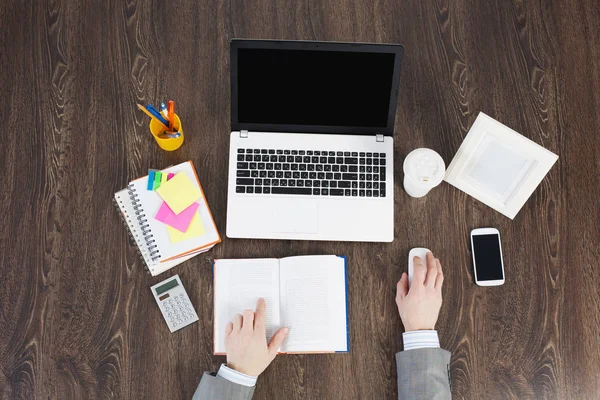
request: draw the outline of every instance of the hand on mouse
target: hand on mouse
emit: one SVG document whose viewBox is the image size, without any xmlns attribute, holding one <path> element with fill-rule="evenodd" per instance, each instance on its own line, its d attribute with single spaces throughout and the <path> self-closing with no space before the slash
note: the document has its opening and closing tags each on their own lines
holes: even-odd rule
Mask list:
<svg viewBox="0 0 600 400">
<path fill-rule="evenodd" d="M 265 299 L 261 298 L 257 300 L 256 312 L 249 310 L 244 310 L 243 315 L 238 314 L 234 317 L 233 322 L 229 322 L 226 327 L 225 338 L 225 344 L 227 355 L 227 365 L 228 367 L 244 374 L 255 377 L 261 374 L 273 360 L 277 354 L 278 349 L 289 331 L 289 328 L 282 328 L 278 330 L 267 345 L 265 321 L 266 304 Z"/>
<path fill-rule="evenodd" d="M 426 265 L 424 260 L 418 257 L 414 257 L 414 273 L 412 283 L 409 291 L 408 280 L 408 275 L 403 273 L 400 280 L 397 284 L 396 302 L 400 316 L 406 331 L 423 330 L 434 330 L 442 303 L 442 289 L 443 279 L 442 267 L 439 259 L 434 258 L 432 253 L 428 252 L 426 256 Z"/>
</svg>

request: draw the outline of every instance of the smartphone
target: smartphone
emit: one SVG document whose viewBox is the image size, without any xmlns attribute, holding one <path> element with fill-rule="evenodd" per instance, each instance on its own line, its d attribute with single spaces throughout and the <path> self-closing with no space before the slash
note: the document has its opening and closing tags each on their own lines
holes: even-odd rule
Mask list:
<svg viewBox="0 0 600 400">
<path fill-rule="evenodd" d="M 503 261 L 499 231 L 494 228 L 479 228 L 471 231 L 471 244 L 475 277 L 476 284 L 480 286 L 496 286 L 504 284 L 505 280 Z"/>
</svg>

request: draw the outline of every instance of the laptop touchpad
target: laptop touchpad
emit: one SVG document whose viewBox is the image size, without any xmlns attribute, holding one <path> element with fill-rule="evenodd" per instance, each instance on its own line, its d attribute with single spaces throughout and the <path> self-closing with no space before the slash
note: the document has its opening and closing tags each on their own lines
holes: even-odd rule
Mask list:
<svg viewBox="0 0 600 400">
<path fill-rule="evenodd" d="M 274 232 L 289 233 L 318 233 L 318 202 L 314 200 L 278 199 L 273 199 L 272 204 L 273 213 L 272 228 Z"/>
</svg>

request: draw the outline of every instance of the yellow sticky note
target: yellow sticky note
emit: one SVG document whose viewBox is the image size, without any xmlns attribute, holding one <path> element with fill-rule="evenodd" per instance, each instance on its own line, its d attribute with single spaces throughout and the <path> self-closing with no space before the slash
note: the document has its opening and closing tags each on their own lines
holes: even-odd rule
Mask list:
<svg viewBox="0 0 600 400">
<path fill-rule="evenodd" d="M 182 171 L 177 174 L 165 183 L 161 183 L 160 187 L 155 190 L 167 204 L 175 214 L 178 214 L 195 202 L 201 198 L 201 193 L 197 185 L 190 180 L 186 173 Z"/>
<path fill-rule="evenodd" d="M 205 232 L 205 230 L 201 220 L 198 212 L 196 212 L 190 223 L 190 224 L 186 232 L 182 232 L 177 229 L 167 225 L 166 226 L 172 243 L 177 243 L 185 240 L 203 235 Z"/>
</svg>

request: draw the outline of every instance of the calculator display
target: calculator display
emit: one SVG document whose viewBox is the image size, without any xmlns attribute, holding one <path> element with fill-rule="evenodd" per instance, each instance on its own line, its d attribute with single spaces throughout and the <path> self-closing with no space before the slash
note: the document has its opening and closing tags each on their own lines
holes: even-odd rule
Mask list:
<svg viewBox="0 0 600 400">
<path fill-rule="evenodd" d="M 157 294 L 158 295 L 159 295 L 177 286 L 178 286 L 178 284 L 177 279 L 173 279 L 168 282 L 156 288 L 155 290 Z"/>
</svg>

